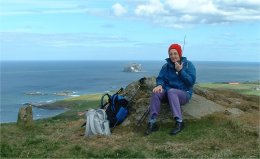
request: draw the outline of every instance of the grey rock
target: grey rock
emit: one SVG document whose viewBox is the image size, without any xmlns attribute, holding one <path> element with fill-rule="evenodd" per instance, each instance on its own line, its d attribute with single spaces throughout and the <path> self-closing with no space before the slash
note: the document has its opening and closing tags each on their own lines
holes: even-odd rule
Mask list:
<svg viewBox="0 0 260 159">
<path fill-rule="evenodd" d="M 225 107 L 222 106 L 218 104 L 213 102 L 213 101 L 208 100 L 204 97 L 200 96 L 196 94 L 193 94 L 192 98 L 190 101 L 190 102 L 183 106 L 182 107 L 184 115 L 184 118 L 194 118 L 198 119 L 204 116 L 217 112 L 221 112 L 225 111 Z"/>
<path fill-rule="evenodd" d="M 33 124 L 33 119 L 32 106 L 30 105 L 26 105 L 28 106 L 21 107 L 19 110 L 18 114 L 17 125 L 27 128 L 32 126 Z"/>
<path fill-rule="evenodd" d="M 244 113 L 243 111 L 237 108 L 228 108 L 225 110 L 225 114 L 228 115 L 234 116 L 238 116 Z"/>
<path fill-rule="evenodd" d="M 152 92 L 152 90 L 156 85 L 156 78 L 154 77 L 150 77 L 142 80 L 136 81 L 130 84 L 126 87 L 124 91 L 124 95 L 130 100 L 130 114 L 127 120 L 121 125 L 135 125 L 149 107 L 150 100 Z M 182 107 L 184 118 L 185 119 L 198 119 L 204 116 L 211 114 L 215 112 L 224 112 L 225 108 L 222 106 L 213 102 L 213 101 L 209 100 L 204 97 L 194 93 L 192 98 L 189 103 L 188 103 Z M 172 120 L 173 120 L 173 118 L 168 103 L 162 103 L 161 106 L 160 114 L 158 118 L 159 122 L 168 122 Z M 207 91 L 202 89 L 202 88 L 197 87 L 196 90 L 197 93 L 201 93 L 205 95 L 207 95 Z M 147 121 L 147 117 L 144 121 L 145 125 Z"/>
</svg>

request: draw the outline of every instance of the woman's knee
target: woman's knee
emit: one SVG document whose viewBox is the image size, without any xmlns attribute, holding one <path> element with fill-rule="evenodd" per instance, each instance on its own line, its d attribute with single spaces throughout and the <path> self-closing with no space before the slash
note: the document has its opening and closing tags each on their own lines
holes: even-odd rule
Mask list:
<svg viewBox="0 0 260 159">
<path fill-rule="evenodd" d="M 168 94 L 177 94 L 177 89 L 174 89 L 172 88 L 168 90 L 167 93 Z"/>
<path fill-rule="evenodd" d="M 153 98 L 151 99 L 157 99 L 161 100 L 163 98 L 163 94 L 161 93 L 159 93 L 153 92 L 151 97 Z"/>
<path fill-rule="evenodd" d="M 152 95 L 152 97 L 159 98 L 160 94 L 160 93 L 153 92 Z"/>
</svg>

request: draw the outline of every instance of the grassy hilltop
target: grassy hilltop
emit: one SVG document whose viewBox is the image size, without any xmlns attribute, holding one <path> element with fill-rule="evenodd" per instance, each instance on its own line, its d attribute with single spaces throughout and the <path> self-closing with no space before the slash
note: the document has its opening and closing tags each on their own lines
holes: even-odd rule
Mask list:
<svg viewBox="0 0 260 159">
<path fill-rule="evenodd" d="M 34 126 L 28 129 L 19 127 L 14 123 L 1 124 L 1 158 L 5 157 L 10 158 L 105 158 L 176 158 L 180 157 L 185 158 L 209 158 L 259 158 L 259 108 L 251 107 L 246 108 L 241 116 L 234 116 L 223 113 L 216 113 L 200 119 L 185 120 L 186 127 L 183 132 L 174 137 L 168 134 L 174 123 L 159 123 L 161 126 L 160 131 L 156 132 L 149 136 L 143 137 L 144 127 L 141 127 L 138 132 L 133 132 L 131 127 L 118 126 L 109 137 L 98 136 L 91 138 L 85 138 L 84 133 L 85 129 L 80 127 L 86 119 L 80 113 L 89 108 L 95 108 L 99 105 L 101 94 L 94 94 L 92 95 L 85 95 L 60 101 L 47 106 L 48 108 L 59 107 L 66 107 L 71 110 L 51 118 L 38 120 L 34 121 Z M 259 102 L 260 93 L 257 90 L 259 83 L 249 83 L 236 85 L 218 84 L 200 84 L 201 87 L 214 90 L 214 91 L 227 90 L 235 94 L 241 93 L 246 94 L 241 96 L 251 97 L 254 102 Z"/>
</svg>

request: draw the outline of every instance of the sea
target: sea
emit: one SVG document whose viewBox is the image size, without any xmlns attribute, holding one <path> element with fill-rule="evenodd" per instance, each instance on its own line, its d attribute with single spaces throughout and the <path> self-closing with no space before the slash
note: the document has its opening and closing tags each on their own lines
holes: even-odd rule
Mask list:
<svg viewBox="0 0 260 159">
<path fill-rule="evenodd" d="M 31 103 L 37 105 L 54 102 L 62 99 L 75 97 L 83 94 L 102 93 L 108 92 L 112 90 L 116 90 L 144 77 L 157 76 L 162 66 L 166 62 L 163 60 L 161 61 L 1 61 L 1 91 L 0 97 L 1 101 L 0 118 L 0 123 L 16 122 L 18 113 L 20 107 L 27 103 Z M 238 82 L 255 81 L 260 80 L 260 62 L 213 62 L 193 61 L 197 72 L 197 83 L 216 82 Z M 54 116 L 67 110 L 61 109 L 50 110 L 33 107 L 33 113 L 34 119 L 39 119 Z M 133 63 L 142 64 L 142 72 L 124 72 L 123 68 Z"/>
</svg>

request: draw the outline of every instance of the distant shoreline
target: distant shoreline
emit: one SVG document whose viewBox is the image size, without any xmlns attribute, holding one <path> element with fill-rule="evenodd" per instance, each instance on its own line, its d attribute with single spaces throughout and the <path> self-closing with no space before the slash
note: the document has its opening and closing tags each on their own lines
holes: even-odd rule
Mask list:
<svg viewBox="0 0 260 159">
<path fill-rule="evenodd" d="M 77 97 L 68 97 L 64 99 L 56 101 L 53 101 L 53 102 L 40 105 L 36 105 L 30 104 L 35 108 L 51 110 L 64 110 L 66 111 L 65 112 L 51 116 L 49 117 L 53 117 L 64 113 L 69 110 L 70 110 L 71 105 L 73 105 L 73 100 L 77 101 L 77 100 L 81 99 L 82 100 L 86 99 L 90 96 L 94 96 L 98 99 L 96 100 L 100 100 L 102 93 L 92 93 L 88 94 L 82 94 Z M 251 92 L 254 91 L 260 96 L 260 85 L 259 87 L 260 80 L 258 81 L 244 82 L 238 83 L 238 85 L 229 84 L 229 82 L 221 82 L 203 83 L 198 83 L 197 85 L 210 88 L 211 87 L 215 87 L 215 85 L 229 86 L 232 87 L 239 87 L 239 85 L 247 85 L 247 84 L 252 85 L 252 87 L 248 86 L 249 89 L 251 89 Z M 12 122 L 1 122 L 1 124 L 4 123 L 15 123 L 16 121 Z M 224 89 L 234 89 L 232 88 L 224 87 L 226 88 Z M 31 103 L 25 103 L 28 105 Z M 44 119 L 46 118 L 42 118 L 40 119 Z M 65 110 L 66 108 L 68 110 Z M 47 118 L 49 118 L 48 116 Z M 257 89 L 254 89 L 255 88 Z"/>
</svg>

